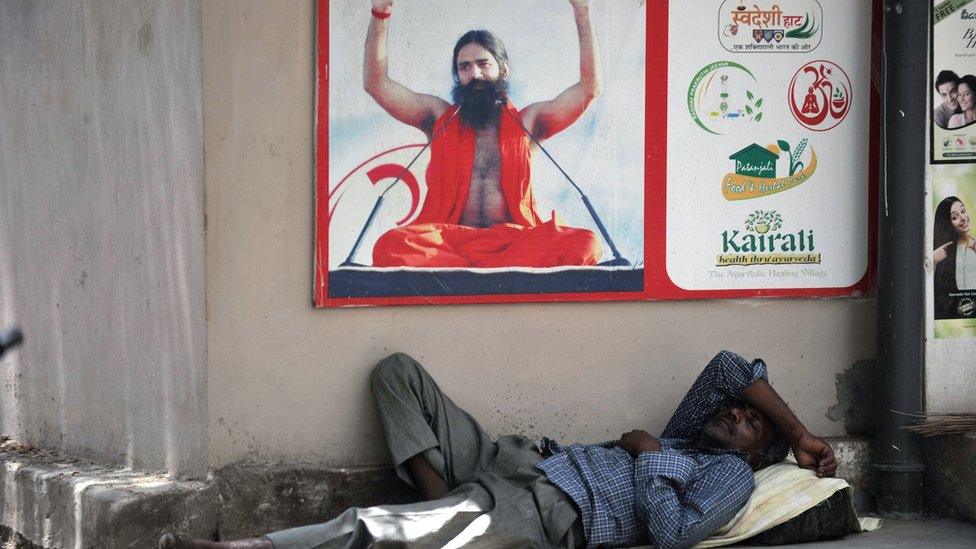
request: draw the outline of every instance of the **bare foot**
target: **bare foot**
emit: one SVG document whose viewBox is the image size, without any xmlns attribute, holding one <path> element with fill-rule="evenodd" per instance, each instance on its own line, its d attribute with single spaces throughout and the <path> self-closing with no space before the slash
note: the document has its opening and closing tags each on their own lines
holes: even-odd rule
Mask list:
<svg viewBox="0 0 976 549">
<path fill-rule="evenodd" d="M 274 549 L 270 541 L 265 538 L 251 538 L 242 540 L 222 542 L 217 542 L 199 539 L 183 540 L 172 533 L 164 533 L 159 540 L 159 549 Z"/>
</svg>

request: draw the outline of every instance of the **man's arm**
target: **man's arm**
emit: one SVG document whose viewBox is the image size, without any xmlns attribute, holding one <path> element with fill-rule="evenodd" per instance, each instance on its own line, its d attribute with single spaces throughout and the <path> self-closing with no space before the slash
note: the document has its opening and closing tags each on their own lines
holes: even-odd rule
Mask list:
<svg viewBox="0 0 976 549">
<path fill-rule="evenodd" d="M 765 379 L 760 379 L 746 388 L 743 394 L 744 400 L 765 414 L 789 440 L 799 467 L 813 469 L 819 477 L 834 477 L 837 466 L 831 447 L 821 439 L 811 434 L 797 418 L 782 399 Z"/>
<path fill-rule="evenodd" d="M 738 401 L 744 400 L 744 390 L 760 379 L 767 379 L 767 371 L 765 363 L 761 360 L 750 362 L 739 355 L 729 351 L 720 351 L 708 364 L 699 375 L 673 414 L 662 434 L 663 438 L 693 438 L 697 437 L 703 425 L 717 412 Z"/>
<path fill-rule="evenodd" d="M 576 121 L 583 114 L 590 104 L 601 92 L 602 71 L 600 65 L 597 40 L 589 14 L 589 0 L 568 0 L 573 8 L 579 37 L 580 57 L 580 81 L 567 89 L 551 100 L 532 104 L 524 109 L 522 115 L 524 122 L 537 139 L 545 139 L 563 130 Z"/>
<path fill-rule="evenodd" d="M 731 456 L 712 463 L 703 471 L 695 460 L 674 450 L 639 454 L 634 466 L 637 510 L 655 544 L 660 548 L 688 547 L 702 540 L 731 519 L 746 502 L 754 487 L 753 473 L 745 463 Z"/>
<path fill-rule="evenodd" d="M 397 120 L 420 129 L 429 135 L 437 118 L 451 106 L 446 101 L 435 96 L 415 92 L 390 78 L 388 74 L 388 61 L 387 38 L 390 18 L 382 18 L 371 16 L 365 47 L 363 77 L 364 90 L 371 95 L 381 107 Z M 380 13 L 391 14 L 394 0 L 371 0 L 372 9 Z"/>
</svg>

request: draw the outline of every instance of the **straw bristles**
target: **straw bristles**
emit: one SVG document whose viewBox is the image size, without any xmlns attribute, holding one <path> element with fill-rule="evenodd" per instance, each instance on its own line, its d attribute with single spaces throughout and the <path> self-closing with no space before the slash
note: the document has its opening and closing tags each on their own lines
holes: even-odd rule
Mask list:
<svg viewBox="0 0 976 549">
<path fill-rule="evenodd" d="M 958 434 L 976 431 L 976 413 L 932 413 L 928 414 L 905 414 L 918 418 L 919 422 L 914 425 L 902 427 L 905 429 L 927 437 L 932 436 Z"/>
</svg>

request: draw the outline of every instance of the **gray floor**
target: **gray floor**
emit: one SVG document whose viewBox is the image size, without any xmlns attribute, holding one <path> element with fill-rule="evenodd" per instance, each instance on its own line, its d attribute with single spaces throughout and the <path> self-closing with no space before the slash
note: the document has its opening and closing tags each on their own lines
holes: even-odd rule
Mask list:
<svg viewBox="0 0 976 549">
<path fill-rule="evenodd" d="M 914 520 L 899 520 L 885 519 L 880 529 L 873 532 L 858 534 L 852 534 L 840 540 L 826 542 L 781 546 L 808 549 L 882 548 L 886 549 L 909 548 L 929 549 L 936 548 L 960 548 L 965 547 L 976 548 L 976 525 L 968 523 L 942 519 Z M 739 547 L 755 547 L 753 546 L 735 546 Z"/>
</svg>

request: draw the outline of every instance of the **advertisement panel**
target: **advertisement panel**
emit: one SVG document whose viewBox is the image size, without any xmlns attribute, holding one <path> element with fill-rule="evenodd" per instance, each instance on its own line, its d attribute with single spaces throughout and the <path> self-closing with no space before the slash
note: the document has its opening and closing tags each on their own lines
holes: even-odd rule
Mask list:
<svg viewBox="0 0 976 549">
<path fill-rule="evenodd" d="M 931 162 L 935 164 L 976 162 L 976 7 L 971 0 L 933 0 L 931 39 L 931 72 L 932 114 L 930 122 Z"/>
<path fill-rule="evenodd" d="M 931 246 L 932 258 L 934 334 L 937 339 L 976 336 L 976 239 L 970 205 L 976 204 L 976 166 L 964 165 L 960 166 L 933 166 L 931 200 L 933 227 Z"/>
<path fill-rule="evenodd" d="M 663 213 L 665 249 L 661 263 L 649 258 L 649 269 L 661 267 L 654 295 L 675 298 L 808 295 L 858 295 L 868 289 L 873 211 L 871 207 L 872 160 L 877 158 L 870 139 L 876 97 L 871 84 L 872 3 L 829 0 L 715 2 L 706 10 L 700 0 L 670 1 L 667 172 Z"/>
<path fill-rule="evenodd" d="M 641 1 L 591 2 L 580 0 L 488 0 L 462 3 L 444 0 L 381 2 L 378 15 L 370 2 L 322 2 L 318 5 L 318 72 L 316 155 L 317 213 L 315 302 L 320 306 L 535 301 L 640 299 L 648 297 L 645 281 L 645 121 L 647 117 L 645 86 L 648 7 Z"/>
<path fill-rule="evenodd" d="M 396 2 L 394 9 L 370 13 L 371 2 L 317 2 L 315 304 L 320 307 L 542 301 L 582 301 L 862 295 L 870 290 L 875 222 L 878 96 L 872 81 L 872 33 L 879 34 L 879 20 L 870 3 L 839 0 L 752 1 L 721 0 L 595 1 L 507 0 Z M 472 44 L 469 30 L 490 29 Z"/>
</svg>

